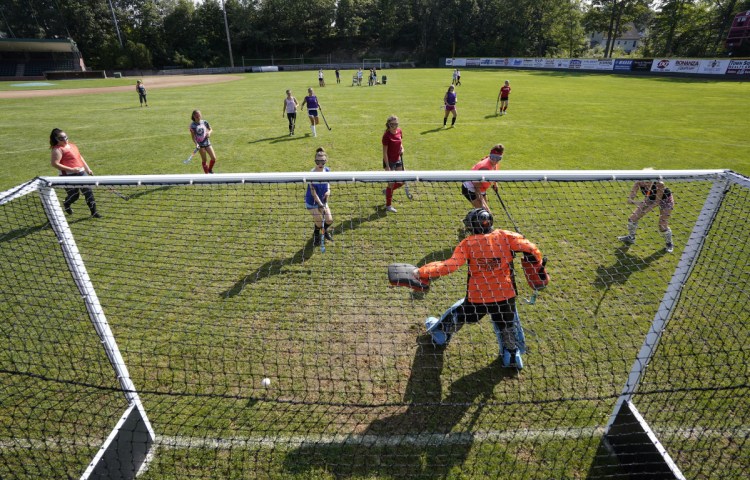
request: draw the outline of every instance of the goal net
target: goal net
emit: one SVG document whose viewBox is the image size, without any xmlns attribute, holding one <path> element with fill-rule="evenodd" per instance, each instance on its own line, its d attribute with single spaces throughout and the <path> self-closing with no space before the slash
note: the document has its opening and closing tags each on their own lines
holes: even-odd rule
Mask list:
<svg viewBox="0 0 750 480">
<path fill-rule="evenodd" d="M 0 194 L 0 478 L 453 478 L 743 478 L 750 475 L 749 335 L 750 273 L 750 181 L 731 171 L 517 172 L 338 172 L 194 176 L 44 177 Z M 490 317 L 460 329 L 446 347 L 437 347 L 425 329 L 425 318 L 439 316 L 467 293 L 467 267 L 433 281 L 427 293 L 389 285 L 386 269 L 394 261 L 421 266 L 450 258 L 463 235 L 463 220 L 472 205 L 460 194 L 462 181 L 497 180 L 499 195 L 487 190 L 495 228 L 519 231 L 548 257 L 549 284 L 531 305 L 532 292 L 516 259 L 517 308 L 527 343 L 523 369 L 504 368 Z M 635 207 L 626 202 L 635 181 L 663 181 L 675 199 L 670 219 L 674 251 L 668 254 L 659 227 L 659 207 L 640 219 L 634 245 L 620 242 Z M 303 204 L 307 184 L 328 181 L 333 221 L 324 254 L 314 235 L 313 217 Z M 91 188 L 102 218 L 91 218 L 83 196 L 64 214 L 65 188 Z M 397 213 L 385 212 L 383 189 L 394 180 L 408 180 L 412 201 L 399 188 L 392 197 Z"/>
</svg>

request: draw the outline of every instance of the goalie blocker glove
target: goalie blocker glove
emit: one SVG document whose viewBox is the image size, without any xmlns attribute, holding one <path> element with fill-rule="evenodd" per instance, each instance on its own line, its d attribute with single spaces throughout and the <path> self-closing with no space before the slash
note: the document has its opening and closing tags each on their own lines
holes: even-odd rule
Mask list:
<svg viewBox="0 0 750 480">
<path fill-rule="evenodd" d="M 413 290 L 421 292 L 429 290 L 429 284 L 421 281 L 414 275 L 418 268 L 413 265 L 405 263 L 393 263 L 388 266 L 388 277 L 389 281 L 392 286 L 402 286 L 410 288 Z"/>
<path fill-rule="evenodd" d="M 541 263 L 539 263 L 533 254 L 524 253 L 521 262 L 522 266 L 527 282 L 532 289 L 536 290 L 540 290 L 547 286 L 549 282 L 549 276 L 547 273 L 545 268 L 547 260 L 546 255 L 543 259 Z"/>
</svg>

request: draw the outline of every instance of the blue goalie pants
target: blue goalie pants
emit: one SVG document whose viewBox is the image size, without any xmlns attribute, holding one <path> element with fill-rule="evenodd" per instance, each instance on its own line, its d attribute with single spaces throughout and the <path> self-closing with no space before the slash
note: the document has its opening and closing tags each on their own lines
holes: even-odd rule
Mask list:
<svg viewBox="0 0 750 480">
<path fill-rule="evenodd" d="M 515 298 L 495 303 L 481 304 L 471 303 L 462 298 L 453 305 L 438 319 L 431 317 L 426 322 L 427 330 L 432 336 L 434 342 L 439 345 L 447 344 L 453 335 L 461 329 L 466 323 L 478 323 L 485 315 L 490 315 L 498 344 L 500 353 L 505 349 L 512 351 L 516 350 L 520 353 L 526 353 L 525 337 L 516 308 Z"/>
</svg>

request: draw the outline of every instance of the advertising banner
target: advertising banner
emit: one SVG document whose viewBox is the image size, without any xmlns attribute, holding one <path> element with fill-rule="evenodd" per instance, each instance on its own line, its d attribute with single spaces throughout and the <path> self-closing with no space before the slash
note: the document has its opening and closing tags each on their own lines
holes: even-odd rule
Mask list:
<svg viewBox="0 0 750 480">
<path fill-rule="evenodd" d="M 651 71 L 656 72 L 687 73 L 699 73 L 700 60 L 694 59 L 660 59 L 654 61 Z"/>
<path fill-rule="evenodd" d="M 704 74 L 708 74 L 723 75 L 726 71 L 730 61 L 728 60 L 718 60 L 714 59 L 712 60 L 701 60 L 700 62 L 699 73 Z"/>
<path fill-rule="evenodd" d="M 450 66 L 461 67 L 466 66 L 466 58 L 447 58 L 446 61 L 446 66 Z"/>
<path fill-rule="evenodd" d="M 544 59 L 543 68 L 555 68 L 555 59 L 550 58 L 546 58 Z"/>
<path fill-rule="evenodd" d="M 673 66 L 672 71 L 682 73 L 698 73 L 701 61 L 694 59 L 675 59 L 673 62 Z"/>
<path fill-rule="evenodd" d="M 653 72 L 667 72 L 671 71 L 671 59 L 654 59 L 651 70 Z"/>
<path fill-rule="evenodd" d="M 571 60 L 569 59 L 556 59 L 554 62 L 554 68 L 561 69 L 566 69 L 570 68 L 570 64 Z"/>
<path fill-rule="evenodd" d="M 581 69 L 590 70 L 597 70 L 598 68 L 598 64 L 599 60 L 597 59 L 581 59 Z"/>
<path fill-rule="evenodd" d="M 509 59 L 509 66 L 516 67 L 522 67 L 523 65 L 523 59 L 521 58 L 513 58 Z"/>
<path fill-rule="evenodd" d="M 596 68 L 597 70 L 608 71 L 612 71 L 614 66 L 614 60 L 612 59 L 599 59 L 597 63 L 597 67 Z"/>
<path fill-rule="evenodd" d="M 654 60 L 652 59 L 633 59 L 632 62 L 632 66 L 631 71 L 640 71 L 647 72 L 651 71 Z"/>
<path fill-rule="evenodd" d="M 630 71 L 632 67 L 633 63 L 633 60 L 625 59 L 616 59 L 613 66 L 613 70 L 616 71 Z"/>
<path fill-rule="evenodd" d="M 750 60 L 730 60 L 725 73 L 728 75 L 750 75 Z"/>
<path fill-rule="evenodd" d="M 581 69 L 582 67 L 582 61 L 579 59 L 571 59 L 569 63 L 569 69 Z"/>
<path fill-rule="evenodd" d="M 480 64 L 480 59 L 478 58 L 470 58 L 465 60 L 465 66 L 473 67 L 475 66 L 479 66 Z"/>
</svg>

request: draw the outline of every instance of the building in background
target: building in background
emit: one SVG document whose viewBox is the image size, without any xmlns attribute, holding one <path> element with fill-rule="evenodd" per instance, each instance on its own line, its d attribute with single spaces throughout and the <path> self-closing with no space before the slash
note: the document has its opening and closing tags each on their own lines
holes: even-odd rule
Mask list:
<svg viewBox="0 0 750 480">
<path fill-rule="evenodd" d="M 83 58 L 74 41 L 70 39 L 32 39 L 2 38 L 0 42 L 0 80 L 7 80 L 16 78 L 33 78 L 44 77 L 46 72 L 64 71 L 73 72 L 85 72 L 86 68 Z"/>
<path fill-rule="evenodd" d="M 736 14 L 729 32 L 725 44 L 727 52 L 731 55 L 745 55 L 750 54 L 750 10 Z"/>
<path fill-rule="evenodd" d="M 627 54 L 629 54 L 637 49 L 643 44 L 643 40 L 645 37 L 645 32 L 639 32 L 633 23 L 627 23 L 625 32 L 614 39 L 614 50 L 620 50 Z M 589 35 L 589 48 L 601 47 L 603 50 L 606 46 L 608 37 L 606 32 L 595 32 Z"/>
</svg>

